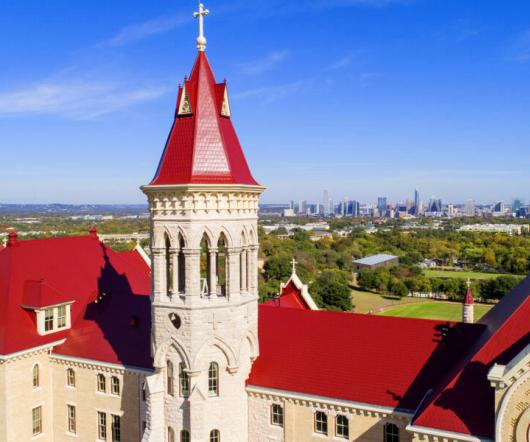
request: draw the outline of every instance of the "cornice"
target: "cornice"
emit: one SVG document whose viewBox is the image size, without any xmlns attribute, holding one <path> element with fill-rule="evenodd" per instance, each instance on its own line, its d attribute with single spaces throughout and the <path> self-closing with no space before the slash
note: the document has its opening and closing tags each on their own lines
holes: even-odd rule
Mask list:
<svg viewBox="0 0 530 442">
<path fill-rule="evenodd" d="M 0 355 L 0 364 L 8 363 L 32 357 L 39 354 L 48 353 L 56 346 L 65 343 L 65 338 L 60 340 L 56 341 L 40 346 L 8 354 L 4 355 Z"/>
<path fill-rule="evenodd" d="M 176 191 L 181 192 L 246 192 L 262 194 L 266 189 L 266 187 L 257 185 L 224 184 L 182 184 L 178 185 L 146 185 L 139 187 L 144 193 L 163 192 L 172 192 Z"/>
<path fill-rule="evenodd" d="M 85 368 L 102 372 L 117 374 L 124 374 L 125 372 L 140 375 L 149 375 L 154 373 L 154 370 L 151 370 L 139 367 L 124 365 L 109 363 L 90 359 L 80 358 L 66 355 L 54 354 L 49 356 L 52 363 L 80 368 Z"/>
</svg>

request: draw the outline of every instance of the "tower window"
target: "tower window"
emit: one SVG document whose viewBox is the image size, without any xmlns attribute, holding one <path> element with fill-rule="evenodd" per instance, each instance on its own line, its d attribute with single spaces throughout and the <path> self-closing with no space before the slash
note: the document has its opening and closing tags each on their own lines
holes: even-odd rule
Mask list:
<svg viewBox="0 0 530 442">
<path fill-rule="evenodd" d="M 216 263 L 217 289 L 217 296 L 226 296 L 227 280 L 227 269 L 226 240 L 224 234 L 221 234 L 217 246 L 218 249 Z"/>
<path fill-rule="evenodd" d="M 218 364 L 215 362 L 211 362 L 209 366 L 208 375 L 208 392 L 210 396 L 219 396 L 219 373 Z"/>
<path fill-rule="evenodd" d="M 181 430 L 180 437 L 180 442 L 190 442 L 190 436 L 189 431 L 185 430 Z"/>
<path fill-rule="evenodd" d="M 335 435 L 338 437 L 349 439 L 349 424 L 348 419 L 346 416 L 342 415 L 338 415 L 336 416 Z"/>
<path fill-rule="evenodd" d="M 185 246 L 184 239 L 180 237 L 179 245 L 178 262 L 178 289 L 179 293 L 185 293 L 185 275 L 186 274 L 185 267 L 185 256 L 183 250 Z"/>
<path fill-rule="evenodd" d="M 120 395 L 120 381 L 118 377 L 114 376 L 111 379 L 111 393 L 114 395 Z"/>
<path fill-rule="evenodd" d="M 384 425 L 384 442 L 399 442 L 399 429 L 396 424 L 388 423 Z"/>
<path fill-rule="evenodd" d="M 67 382 L 67 386 L 71 387 L 75 387 L 76 381 L 75 376 L 75 372 L 72 368 L 68 368 L 66 371 Z"/>
<path fill-rule="evenodd" d="M 40 385 L 40 368 L 38 364 L 35 364 L 32 369 L 32 384 L 33 388 L 38 388 Z"/>
<path fill-rule="evenodd" d="M 175 433 L 173 429 L 174 428 L 168 427 L 168 442 L 176 442 L 175 439 Z"/>
<path fill-rule="evenodd" d="M 104 375 L 102 374 L 98 374 L 97 377 L 97 391 L 100 392 L 105 393 L 106 391 L 106 379 Z"/>
<path fill-rule="evenodd" d="M 324 412 L 318 411 L 315 414 L 315 421 L 314 425 L 315 429 L 315 433 L 327 435 L 328 433 L 328 417 Z"/>
<path fill-rule="evenodd" d="M 179 366 L 179 378 L 180 396 L 183 397 L 188 397 L 189 395 L 189 378 L 186 372 L 185 371 L 185 367 L 184 363 L 180 363 Z"/>
<path fill-rule="evenodd" d="M 219 430 L 215 429 L 210 432 L 210 436 L 209 441 L 212 442 L 220 442 L 220 434 Z"/>
<path fill-rule="evenodd" d="M 283 427 L 284 423 L 284 412 L 283 407 L 279 404 L 273 404 L 271 407 L 271 421 L 272 425 L 276 425 L 282 427 Z"/>
<path fill-rule="evenodd" d="M 166 295 L 170 295 L 172 291 L 172 259 L 170 251 L 171 244 L 169 238 L 166 233 L 165 240 L 165 260 L 166 270 Z"/>
<path fill-rule="evenodd" d="M 43 407 L 39 406 L 32 409 L 32 433 L 34 436 L 42 433 L 42 408 Z"/>
<path fill-rule="evenodd" d="M 174 373 L 173 366 L 172 362 L 168 360 L 166 366 L 167 386 L 167 393 L 172 396 L 174 395 L 174 386 L 173 381 Z"/>
</svg>

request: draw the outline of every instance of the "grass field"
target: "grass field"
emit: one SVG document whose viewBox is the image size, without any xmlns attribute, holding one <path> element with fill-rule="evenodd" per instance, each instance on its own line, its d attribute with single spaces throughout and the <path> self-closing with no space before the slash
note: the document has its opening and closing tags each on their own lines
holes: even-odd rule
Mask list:
<svg viewBox="0 0 530 442">
<path fill-rule="evenodd" d="M 412 299 L 407 297 L 403 299 L 384 297 L 379 294 L 367 291 L 355 290 L 352 290 L 352 301 L 354 305 L 354 313 L 368 313 L 385 307 L 409 304 L 412 302 L 416 302 L 420 303 L 426 301 L 419 298 Z"/>
<path fill-rule="evenodd" d="M 502 275 L 494 273 L 486 273 L 467 271 L 454 271 L 434 270 L 428 269 L 423 272 L 427 277 L 446 278 L 456 278 L 476 280 L 493 279 Z"/>
<path fill-rule="evenodd" d="M 414 318 L 432 319 L 452 321 L 461 321 L 462 313 L 462 307 L 460 303 L 436 302 L 428 302 L 421 304 L 404 305 L 389 309 L 379 314 L 386 316 L 396 316 Z M 488 311 L 493 307 L 489 305 L 475 304 L 475 309 L 474 316 L 476 322 Z"/>
</svg>

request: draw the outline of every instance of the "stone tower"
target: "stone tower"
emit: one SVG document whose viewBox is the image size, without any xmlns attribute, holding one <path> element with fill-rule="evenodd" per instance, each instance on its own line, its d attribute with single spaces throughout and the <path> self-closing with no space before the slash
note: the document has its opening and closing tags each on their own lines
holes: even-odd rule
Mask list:
<svg viewBox="0 0 530 442">
<path fill-rule="evenodd" d="M 463 304 L 462 309 L 463 307 L 462 314 L 462 322 L 467 323 L 474 323 L 474 300 L 473 295 L 471 289 L 471 283 L 468 278 L 467 284 L 467 288 L 466 293 L 464 297 Z"/>
<path fill-rule="evenodd" d="M 201 5 L 197 16 L 201 23 L 201 30 L 198 40 L 198 54 L 190 76 L 179 89 L 174 120 L 157 172 L 150 184 L 141 188 L 148 198 L 151 218 L 152 280 L 152 351 L 155 373 L 148 378 L 146 387 L 147 419 L 143 441 L 218 441 L 246 441 L 248 437 L 248 416 L 245 383 L 253 361 L 259 353 L 257 334 L 257 258 L 258 254 L 257 215 L 259 194 L 264 190 L 251 175 L 232 123 L 226 83 L 216 83 L 205 53 L 206 41 L 202 33 L 202 19 L 209 12 Z"/>
</svg>

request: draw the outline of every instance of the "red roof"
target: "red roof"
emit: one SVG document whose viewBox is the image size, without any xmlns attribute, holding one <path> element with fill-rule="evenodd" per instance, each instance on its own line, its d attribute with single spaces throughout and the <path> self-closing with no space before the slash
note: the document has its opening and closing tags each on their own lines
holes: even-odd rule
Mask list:
<svg viewBox="0 0 530 442">
<path fill-rule="evenodd" d="M 278 298 L 271 300 L 267 301 L 262 305 L 270 305 L 280 307 L 294 308 L 301 309 L 311 309 L 310 307 L 303 298 L 300 290 L 299 290 L 291 279 L 287 284 L 282 290 Z"/>
<path fill-rule="evenodd" d="M 24 284 L 22 304 L 25 308 L 36 309 L 68 303 L 73 301 L 72 297 L 68 297 L 60 293 L 45 283 L 44 279 L 39 280 L 27 280 Z"/>
<path fill-rule="evenodd" d="M 479 325 L 366 315 L 324 311 L 316 311 L 259 305 L 259 333 L 260 355 L 254 364 L 247 384 L 257 386 L 410 410 L 415 410 L 426 392 L 437 385 L 444 375 L 467 350 L 484 328 Z"/>
<path fill-rule="evenodd" d="M 475 304 L 474 303 L 474 298 L 470 287 L 467 287 L 467 288 L 463 303 L 467 305 Z"/>
<path fill-rule="evenodd" d="M 494 438 L 495 422 L 494 391 L 487 378 L 488 372 L 494 363 L 505 365 L 511 361 L 530 341 L 530 277 L 528 277 L 496 306 L 479 322 L 485 326 L 484 332 L 462 360 L 450 371 L 449 375 L 433 393 L 423 409 L 419 413 L 413 424 L 419 426 L 480 436 Z"/>
<path fill-rule="evenodd" d="M 107 247 L 96 238 L 87 236 L 19 241 L 0 252 L 0 354 L 8 354 L 57 341 L 64 338 L 66 342 L 53 350 L 57 353 L 107 362 L 142 367 L 151 367 L 150 350 L 150 270 L 137 252 L 119 253 Z M 22 308 L 29 300 L 41 305 L 54 303 L 59 299 L 75 301 L 71 306 L 72 328 L 43 336 L 38 334 L 35 322 L 35 312 Z M 39 290 L 36 281 L 45 280 Z M 135 326 L 130 325 L 132 317 L 136 318 Z M 93 302 L 99 297 L 104 297 L 100 303 Z"/>
<path fill-rule="evenodd" d="M 205 53 L 199 52 L 190 77 L 179 90 L 175 118 L 155 176 L 150 184 L 155 185 L 188 184 L 227 184 L 258 185 L 251 174 L 230 117 L 222 115 L 222 107 L 226 90 L 226 83 L 217 84 Z M 179 109 L 187 96 L 191 109 L 179 114 Z"/>
</svg>

